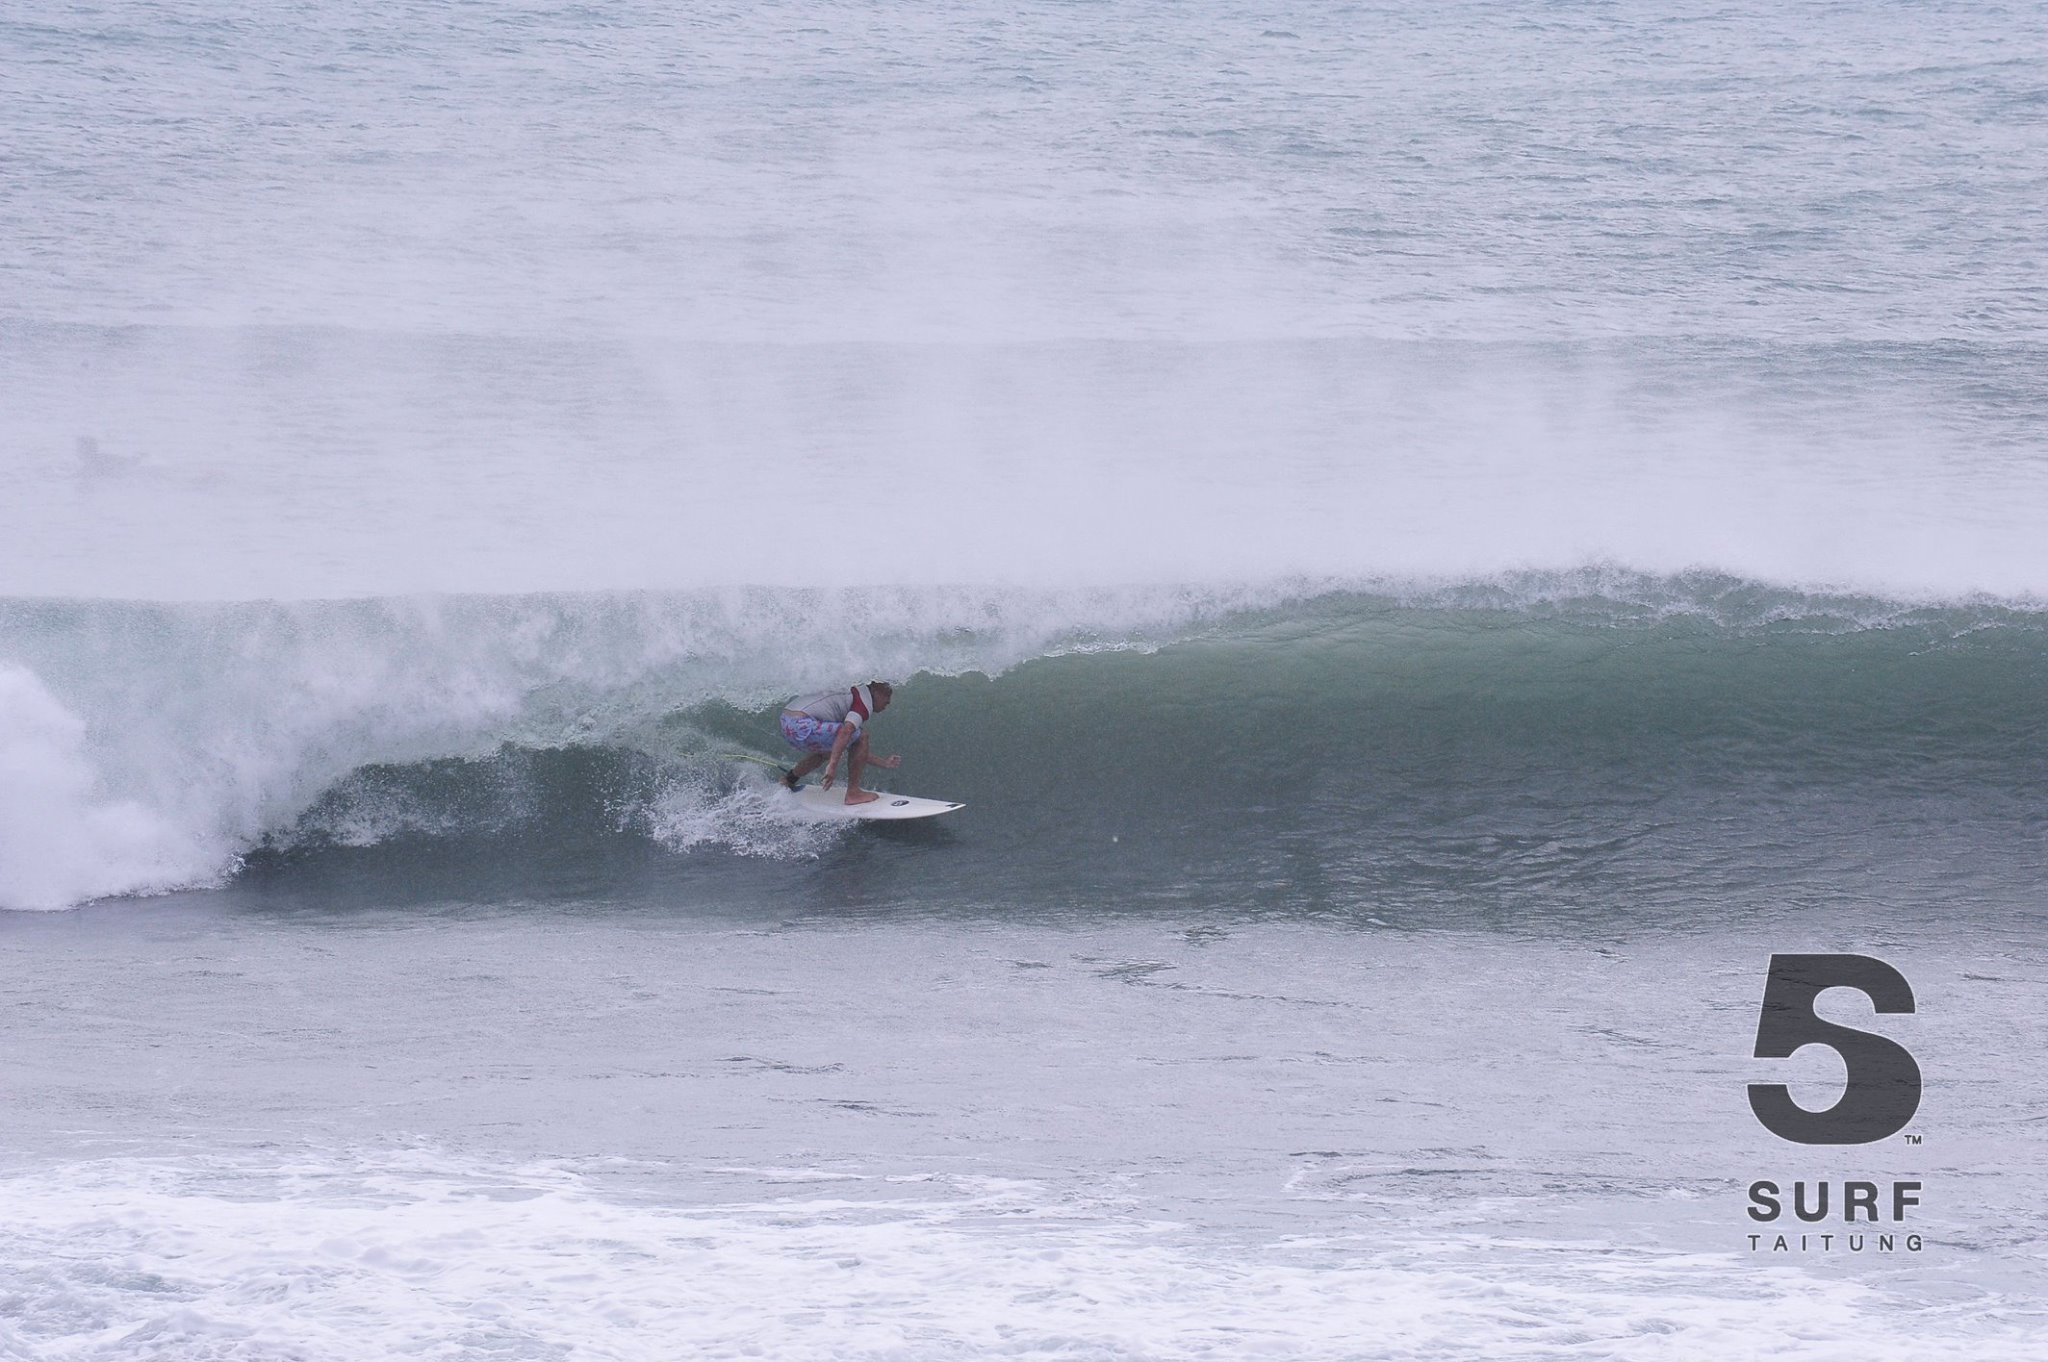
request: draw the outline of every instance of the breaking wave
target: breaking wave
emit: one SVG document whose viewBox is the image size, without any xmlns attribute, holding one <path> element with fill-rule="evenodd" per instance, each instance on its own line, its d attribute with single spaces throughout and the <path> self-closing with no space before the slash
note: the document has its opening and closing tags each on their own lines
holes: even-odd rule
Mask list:
<svg viewBox="0 0 2048 1362">
<path fill-rule="evenodd" d="M 963 588 L 832 593 L 767 590 L 204 604 L 0 602 L 0 905 L 40 909 L 221 882 L 247 863 L 323 851 L 537 838 L 553 844 L 621 842 L 673 858 L 711 852 L 783 860 L 817 855 L 848 831 L 792 822 L 767 799 L 764 770 L 729 754 L 774 759 L 773 707 L 792 691 L 878 675 L 904 683 L 879 740 L 909 755 L 899 787 L 968 801 L 990 848 L 1070 843 L 1078 831 L 1169 817 L 1182 832 L 1149 840 L 1180 871 L 1250 828 L 1269 846 L 1334 835 L 1339 818 L 1393 840 L 1398 826 L 1428 827 L 1427 849 L 1377 873 L 1427 876 L 1455 864 L 1521 867 L 1550 855 L 1581 871 L 1666 819 L 1697 817 L 1717 798 L 1793 801 L 1832 789 L 1905 803 L 2006 801 L 2014 818 L 2048 748 L 2048 613 L 2029 601 L 1910 601 L 1799 591 L 1721 576 L 1658 577 L 1594 569 L 1451 583 L 1334 582 L 1036 593 Z M 1578 831 L 1503 850 L 1534 808 L 1552 808 Z"/>
</svg>

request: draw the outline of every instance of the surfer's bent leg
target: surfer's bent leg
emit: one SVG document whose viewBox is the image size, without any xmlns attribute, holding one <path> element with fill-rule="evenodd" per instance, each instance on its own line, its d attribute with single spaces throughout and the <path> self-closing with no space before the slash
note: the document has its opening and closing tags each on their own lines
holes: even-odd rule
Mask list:
<svg viewBox="0 0 2048 1362">
<path fill-rule="evenodd" d="M 846 803 L 855 804 L 873 801 L 880 796 L 862 789 L 861 780 L 868 758 L 868 736 L 863 730 L 847 748 L 848 768 Z"/>
</svg>

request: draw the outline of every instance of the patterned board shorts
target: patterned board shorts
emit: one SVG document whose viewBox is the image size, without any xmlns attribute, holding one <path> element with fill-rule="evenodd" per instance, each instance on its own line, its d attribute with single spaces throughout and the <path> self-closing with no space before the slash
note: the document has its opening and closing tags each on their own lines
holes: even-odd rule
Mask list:
<svg viewBox="0 0 2048 1362">
<path fill-rule="evenodd" d="M 802 750 L 829 754 L 842 723 L 820 720 L 808 715 L 785 712 L 780 717 L 781 733 L 789 743 Z"/>
</svg>

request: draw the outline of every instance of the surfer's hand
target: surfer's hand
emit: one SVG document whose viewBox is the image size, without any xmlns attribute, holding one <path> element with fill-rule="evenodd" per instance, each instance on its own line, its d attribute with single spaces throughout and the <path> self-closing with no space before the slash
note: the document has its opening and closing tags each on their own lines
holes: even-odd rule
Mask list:
<svg viewBox="0 0 2048 1362">
<path fill-rule="evenodd" d="M 897 769 L 901 764 L 901 755 L 892 754 L 888 756 L 875 758 L 873 763 L 886 769 Z"/>
<path fill-rule="evenodd" d="M 835 778 L 835 765 L 828 765 L 822 776 L 821 787 L 826 790 L 832 789 Z"/>
</svg>

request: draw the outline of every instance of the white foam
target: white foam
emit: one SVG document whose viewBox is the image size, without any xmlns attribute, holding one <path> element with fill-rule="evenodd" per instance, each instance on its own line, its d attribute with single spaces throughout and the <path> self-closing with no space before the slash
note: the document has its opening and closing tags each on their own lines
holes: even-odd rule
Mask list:
<svg viewBox="0 0 2048 1362">
<path fill-rule="evenodd" d="M 88 747 L 86 723 L 59 702 L 29 669 L 0 661 L 0 907 L 54 909 L 102 894 L 146 892 L 200 881 L 222 869 L 220 853 L 145 803 L 105 793 Z"/>
<path fill-rule="evenodd" d="M 1376 1235 L 1244 1244 L 1053 1202 L 1032 1182 L 946 1177 L 869 1183 L 859 1199 L 794 1189 L 787 1199 L 690 1206 L 645 1190 L 616 1198 L 579 1171 L 554 1164 L 503 1165 L 415 1151 L 313 1155 L 270 1167 L 247 1159 L 102 1160 L 5 1175 L 0 1260 L 16 1356 L 157 1362 L 293 1357 L 308 1362 L 411 1357 L 562 1356 L 618 1361 L 766 1357 L 792 1362 L 1000 1357 L 1357 1359 L 1751 1357 L 1909 1359 L 1944 1346 L 1985 1361 L 2033 1356 L 2026 1313 L 1917 1311 L 1873 1285 L 1721 1255 L 1650 1254 L 1599 1243 Z"/>
<path fill-rule="evenodd" d="M 750 777 L 731 782 L 719 780 L 712 769 L 701 767 L 676 776 L 638 817 L 656 840 L 677 852 L 716 845 L 741 854 L 786 859 L 815 856 L 851 833 L 853 824 L 796 817 L 780 799 L 771 781 Z"/>
</svg>

